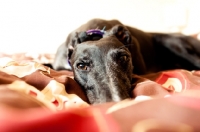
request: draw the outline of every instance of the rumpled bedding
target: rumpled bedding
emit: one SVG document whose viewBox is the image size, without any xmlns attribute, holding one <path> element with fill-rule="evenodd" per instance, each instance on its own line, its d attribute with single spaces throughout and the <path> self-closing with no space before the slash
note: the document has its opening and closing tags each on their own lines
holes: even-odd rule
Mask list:
<svg viewBox="0 0 200 132">
<path fill-rule="evenodd" d="M 0 131 L 4 132 L 43 131 L 68 131 L 107 132 L 125 132 L 129 131 L 133 132 L 162 131 L 187 131 L 191 132 L 196 131 L 200 131 L 200 71 L 190 71 L 179 69 L 159 72 L 141 76 L 135 75 L 133 73 L 133 99 L 128 99 L 118 102 L 111 102 L 95 105 L 90 105 L 86 96 L 81 88 L 73 79 L 73 73 L 69 71 L 55 71 L 44 65 L 40 59 L 27 58 L 23 56 L 19 59 L 15 59 L 15 56 L 1 56 L 0 61 Z M 47 58 L 45 62 L 49 62 L 50 58 Z"/>
</svg>

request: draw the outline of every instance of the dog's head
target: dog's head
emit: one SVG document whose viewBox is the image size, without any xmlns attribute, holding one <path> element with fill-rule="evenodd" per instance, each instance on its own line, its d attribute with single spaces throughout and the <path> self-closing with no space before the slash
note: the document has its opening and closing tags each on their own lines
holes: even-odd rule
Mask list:
<svg viewBox="0 0 200 132">
<path fill-rule="evenodd" d="M 115 36 L 108 36 L 96 41 L 87 41 L 83 43 L 76 45 L 72 54 L 71 59 L 71 65 L 73 69 L 74 75 L 75 80 L 83 87 L 89 100 L 93 104 L 106 102 L 113 101 L 119 101 L 123 99 L 131 97 L 131 79 L 133 67 L 132 64 L 131 54 L 124 44 L 119 41 Z"/>
<path fill-rule="evenodd" d="M 55 57 L 53 64 L 52 62 L 53 69 L 58 70 L 71 70 L 71 68 L 68 62 L 70 59 L 70 58 L 75 46 L 78 44 L 80 44 L 82 42 L 90 40 L 95 40 L 100 38 L 96 37 L 92 38 L 87 36 L 89 35 L 84 35 L 87 33 L 84 31 L 87 31 L 91 29 L 97 29 L 95 28 L 102 29 L 105 27 L 106 27 L 106 31 L 107 30 L 111 29 L 114 25 L 121 24 L 118 20 L 107 20 L 99 19 L 95 18 L 90 20 L 86 23 L 82 25 L 75 30 L 68 34 L 66 41 L 58 48 Z"/>
<path fill-rule="evenodd" d="M 117 25 L 108 30 L 107 30 L 105 34 L 99 37 L 95 34 L 91 36 L 84 32 L 78 32 L 70 34 L 68 37 L 69 42 L 60 46 L 57 53 L 55 61 L 59 63 L 53 63 L 56 64 L 60 64 L 56 67 L 64 66 L 64 69 L 71 64 L 74 73 L 75 79 L 84 89 L 91 104 L 113 101 L 118 101 L 127 98 L 131 97 L 131 78 L 133 70 L 133 65 L 135 71 L 139 73 L 143 67 L 143 59 L 140 53 L 139 46 L 137 39 L 134 38 L 126 27 L 122 25 Z"/>
</svg>

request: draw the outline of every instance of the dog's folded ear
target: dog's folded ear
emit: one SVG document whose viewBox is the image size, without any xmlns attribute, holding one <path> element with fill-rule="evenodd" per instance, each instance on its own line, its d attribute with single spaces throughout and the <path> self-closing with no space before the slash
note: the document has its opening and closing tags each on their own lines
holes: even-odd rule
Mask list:
<svg viewBox="0 0 200 132">
<path fill-rule="evenodd" d="M 69 35 L 67 41 L 66 42 L 66 46 L 68 51 L 66 52 L 68 53 L 67 56 L 70 61 L 71 56 L 73 52 L 74 48 L 76 45 L 89 40 L 89 38 L 86 33 L 87 32 L 76 32 L 74 33 Z"/>
<path fill-rule="evenodd" d="M 120 25 L 116 25 L 113 27 L 108 31 L 107 31 L 105 35 L 109 36 L 113 36 L 113 35 L 122 43 L 130 50 L 132 58 L 132 62 L 134 67 L 134 71 L 133 72 L 138 74 L 142 74 L 146 73 L 146 65 L 145 65 L 143 57 L 140 50 L 140 45 L 137 39 L 133 36 L 132 35 L 130 31 L 128 30 L 126 26 Z"/>
<path fill-rule="evenodd" d="M 131 34 L 127 28 L 125 26 L 121 25 L 116 25 L 111 29 L 109 30 L 111 31 L 108 31 L 107 35 L 113 35 L 117 37 L 119 41 L 121 41 L 123 44 L 128 45 L 126 44 L 131 44 L 132 43 L 132 39 Z"/>
<path fill-rule="evenodd" d="M 96 29 L 93 29 L 89 30 L 85 32 L 80 32 L 78 33 L 78 37 L 79 43 L 81 43 L 87 41 L 93 41 L 98 40 L 102 38 L 104 33 L 101 32 L 103 31 Z"/>
<path fill-rule="evenodd" d="M 92 33 L 90 34 L 84 31 L 85 32 L 79 32 L 75 33 L 77 34 L 75 37 L 75 38 L 77 41 L 75 42 L 80 43 L 87 41 L 92 41 L 101 39 L 103 36 L 99 34 Z"/>
<path fill-rule="evenodd" d="M 89 40 L 89 37 L 86 32 L 79 32 L 78 35 L 79 42 L 81 43 Z"/>
</svg>

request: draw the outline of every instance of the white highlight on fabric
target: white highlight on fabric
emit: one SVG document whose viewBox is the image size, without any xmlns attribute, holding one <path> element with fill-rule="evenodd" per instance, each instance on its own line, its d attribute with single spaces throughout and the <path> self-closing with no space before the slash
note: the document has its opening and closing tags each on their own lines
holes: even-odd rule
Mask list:
<svg viewBox="0 0 200 132">
<path fill-rule="evenodd" d="M 40 91 L 34 87 L 28 84 L 23 81 L 18 81 L 19 80 L 12 82 L 13 83 L 7 85 L 9 89 L 11 89 L 19 92 L 24 93 L 28 95 L 30 91 L 32 91 L 36 93 L 37 94 L 35 98 L 42 103 L 48 108 L 53 111 L 57 111 L 56 110 L 55 104 L 54 106 L 52 103 L 45 99 L 45 95 Z"/>
<path fill-rule="evenodd" d="M 45 99 L 50 101 L 51 102 L 55 101 L 56 99 L 58 102 L 57 110 L 62 110 L 66 108 L 73 107 L 75 105 L 83 106 L 87 106 L 89 105 L 80 98 L 80 97 L 75 94 L 68 94 L 65 89 L 65 86 L 61 83 L 58 82 L 54 80 L 51 80 L 49 83 L 41 92 L 45 95 Z"/>
<path fill-rule="evenodd" d="M 118 103 L 117 103 L 111 107 L 106 111 L 106 114 L 109 114 L 116 111 L 121 109 L 124 108 L 128 107 L 137 103 L 140 102 L 152 99 L 150 96 L 146 96 L 140 95 L 142 96 L 137 96 L 134 100 L 128 99 L 124 99 L 126 100 L 121 101 Z"/>
<path fill-rule="evenodd" d="M 36 62 L 21 62 L 13 61 L 11 58 L 11 60 L 7 58 L 2 58 L 4 59 L 0 59 L 0 65 L 1 63 L 0 70 L 0 71 L 4 72 L 8 74 L 17 76 L 17 77 L 21 78 L 23 77 L 31 74 L 37 70 L 45 71 L 48 72 L 48 69 L 46 69 L 40 64 Z"/>
<path fill-rule="evenodd" d="M 183 91 L 182 90 L 182 84 L 179 79 L 175 78 L 168 78 L 166 82 L 163 84 L 161 85 L 167 88 L 171 86 L 175 87 L 174 88 L 174 91 L 179 92 Z"/>
</svg>

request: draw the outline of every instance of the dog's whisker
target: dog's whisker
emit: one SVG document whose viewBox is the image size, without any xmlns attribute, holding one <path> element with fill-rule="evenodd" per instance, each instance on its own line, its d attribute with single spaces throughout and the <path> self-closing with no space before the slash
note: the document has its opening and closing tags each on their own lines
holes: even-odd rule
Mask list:
<svg viewBox="0 0 200 132">
<path fill-rule="evenodd" d="M 124 48 L 122 47 L 127 47 L 135 44 L 127 44 L 129 45 L 124 45 L 118 48 L 119 49 Z"/>
</svg>

